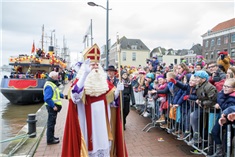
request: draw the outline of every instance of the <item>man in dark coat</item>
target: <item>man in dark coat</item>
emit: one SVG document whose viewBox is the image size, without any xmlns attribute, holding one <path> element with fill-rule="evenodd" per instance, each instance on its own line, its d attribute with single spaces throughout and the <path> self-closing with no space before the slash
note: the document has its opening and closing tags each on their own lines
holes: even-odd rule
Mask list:
<svg viewBox="0 0 235 157">
<path fill-rule="evenodd" d="M 109 65 L 107 69 L 106 69 L 108 77 L 107 76 L 108 81 L 109 81 L 115 86 L 117 86 L 117 84 L 119 81 L 117 77 L 116 76 L 117 71 L 113 65 Z"/>
</svg>

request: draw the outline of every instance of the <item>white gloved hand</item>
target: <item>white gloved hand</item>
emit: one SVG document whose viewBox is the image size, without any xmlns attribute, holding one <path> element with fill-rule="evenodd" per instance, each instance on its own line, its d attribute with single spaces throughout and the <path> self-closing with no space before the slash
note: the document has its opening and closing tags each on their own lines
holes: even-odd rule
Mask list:
<svg viewBox="0 0 235 157">
<path fill-rule="evenodd" d="M 119 95 L 120 91 L 123 91 L 124 90 L 124 86 L 122 82 L 121 84 L 120 81 L 117 85 L 117 87 L 114 93 L 115 97 L 116 100 Z"/>
<path fill-rule="evenodd" d="M 122 91 L 124 90 L 124 86 L 122 82 L 119 82 L 117 85 L 117 90 Z"/>
<path fill-rule="evenodd" d="M 76 70 L 77 74 L 82 65 L 82 62 L 77 62 L 74 66 L 75 72 Z"/>
<path fill-rule="evenodd" d="M 83 69 L 85 69 L 85 73 L 90 73 L 91 69 L 90 64 L 90 58 L 89 58 L 85 60 L 84 63 L 85 68 Z"/>
<path fill-rule="evenodd" d="M 72 101 L 76 104 L 78 104 L 80 102 L 81 98 L 81 94 L 75 93 L 72 94 L 71 92 L 72 96 L 71 94 Z"/>
</svg>

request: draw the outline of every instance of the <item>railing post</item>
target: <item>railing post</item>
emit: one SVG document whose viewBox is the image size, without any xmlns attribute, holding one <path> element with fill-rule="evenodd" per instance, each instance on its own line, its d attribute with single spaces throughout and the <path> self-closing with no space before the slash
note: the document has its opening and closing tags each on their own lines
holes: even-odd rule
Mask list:
<svg viewBox="0 0 235 157">
<path fill-rule="evenodd" d="M 225 156 L 230 157 L 231 152 L 230 154 L 231 144 L 231 124 L 228 124 L 227 127 L 227 155 Z"/>
<path fill-rule="evenodd" d="M 28 137 L 32 138 L 36 137 L 36 121 L 37 122 L 36 118 L 36 114 L 28 114 L 28 120 L 27 118 L 28 128 L 28 133 L 30 136 Z M 33 134 L 34 132 L 35 134 Z M 32 134 L 34 135 L 31 135 Z"/>
</svg>

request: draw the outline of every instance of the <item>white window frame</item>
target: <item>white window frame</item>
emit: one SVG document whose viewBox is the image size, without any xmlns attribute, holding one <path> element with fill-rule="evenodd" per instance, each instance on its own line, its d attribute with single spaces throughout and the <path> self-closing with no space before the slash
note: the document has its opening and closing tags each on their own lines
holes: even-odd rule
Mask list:
<svg viewBox="0 0 235 157">
<path fill-rule="evenodd" d="M 235 49 L 231 49 L 231 57 L 235 57 Z"/>
<path fill-rule="evenodd" d="M 225 36 L 224 37 L 224 44 L 228 44 L 228 39 L 229 39 L 227 35 Z"/>
<path fill-rule="evenodd" d="M 137 50 L 137 45 L 132 45 L 131 48 L 133 50 Z"/>
<path fill-rule="evenodd" d="M 211 41 L 211 47 L 215 46 L 215 40 L 213 38 Z"/>
<path fill-rule="evenodd" d="M 122 52 L 122 61 L 126 61 L 126 52 Z"/>
<path fill-rule="evenodd" d="M 205 58 L 208 59 L 208 52 L 205 53 Z"/>
<path fill-rule="evenodd" d="M 210 57 L 210 59 L 213 59 L 214 57 L 214 52 L 211 52 Z"/>
<path fill-rule="evenodd" d="M 136 61 L 136 52 L 132 52 L 132 61 Z"/>
<path fill-rule="evenodd" d="M 232 34 L 231 37 L 231 43 L 235 43 L 235 34 Z"/>
<path fill-rule="evenodd" d="M 209 41 L 207 40 L 205 45 L 206 49 L 209 45 Z"/>
<path fill-rule="evenodd" d="M 217 40 L 217 45 L 221 45 L 221 39 L 220 36 Z"/>
</svg>

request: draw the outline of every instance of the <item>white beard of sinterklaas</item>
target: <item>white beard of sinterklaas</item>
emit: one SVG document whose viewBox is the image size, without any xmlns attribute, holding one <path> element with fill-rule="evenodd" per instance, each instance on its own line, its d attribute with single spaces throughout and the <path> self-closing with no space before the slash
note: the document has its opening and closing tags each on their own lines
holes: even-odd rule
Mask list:
<svg viewBox="0 0 235 157">
<path fill-rule="evenodd" d="M 104 71 L 100 66 L 99 69 L 93 69 L 88 75 L 86 79 L 84 84 L 85 94 L 91 96 L 95 96 L 97 97 L 107 92 L 109 88 L 108 89 L 107 77 L 106 73 Z"/>
</svg>

